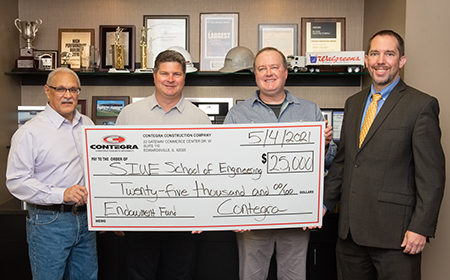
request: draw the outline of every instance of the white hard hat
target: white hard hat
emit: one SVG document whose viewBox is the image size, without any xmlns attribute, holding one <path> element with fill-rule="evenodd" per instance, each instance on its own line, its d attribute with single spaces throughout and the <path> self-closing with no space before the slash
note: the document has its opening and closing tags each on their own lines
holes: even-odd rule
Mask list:
<svg viewBox="0 0 450 280">
<path fill-rule="evenodd" d="M 182 54 L 186 62 L 186 73 L 190 73 L 198 71 L 196 70 L 198 69 L 194 67 L 191 56 L 183 47 L 179 46 L 172 46 L 167 49 L 167 50 L 171 50 L 176 51 Z"/>
<path fill-rule="evenodd" d="M 219 71 L 220 72 L 229 73 L 233 73 L 242 70 L 249 69 L 253 69 L 254 55 L 252 51 L 246 47 L 239 46 L 231 49 L 227 53 L 225 58 L 224 65 Z"/>
</svg>

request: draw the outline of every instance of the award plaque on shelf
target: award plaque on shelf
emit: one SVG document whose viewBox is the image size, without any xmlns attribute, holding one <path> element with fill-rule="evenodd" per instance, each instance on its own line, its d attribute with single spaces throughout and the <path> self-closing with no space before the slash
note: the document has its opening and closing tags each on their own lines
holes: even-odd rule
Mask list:
<svg viewBox="0 0 450 280">
<path fill-rule="evenodd" d="M 19 70 L 34 70 L 35 68 L 35 61 L 33 56 L 26 57 L 22 57 L 22 56 L 17 59 L 16 60 L 16 69 Z"/>
</svg>

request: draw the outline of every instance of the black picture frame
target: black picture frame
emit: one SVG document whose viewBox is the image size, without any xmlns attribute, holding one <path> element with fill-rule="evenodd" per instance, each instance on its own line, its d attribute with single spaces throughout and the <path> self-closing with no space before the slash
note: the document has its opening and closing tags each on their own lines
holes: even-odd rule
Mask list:
<svg viewBox="0 0 450 280">
<path fill-rule="evenodd" d="M 97 125 L 114 125 L 118 115 L 125 106 L 129 104 L 130 100 L 130 96 L 92 96 L 92 114 L 91 118 L 93 122 Z M 109 104 L 110 109 L 101 107 L 108 107 L 104 104 Z M 112 109 L 110 108 L 115 107 Z"/>
<path fill-rule="evenodd" d="M 126 58 L 125 62 L 124 67 L 130 71 L 135 71 L 135 47 L 136 29 L 134 25 L 100 25 L 99 28 L 100 37 L 99 40 L 101 61 L 99 71 L 109 71 L 109 69 L 113 68 L 112 62 L 111 45 L 111 34 L 113 38 L 118 26 L 122 29 L 122 33 L 126 33 L 128 38 L 127 43 L 125 46 L 125 54 Z M 111 58 L 107 57 L 111 54 Z"/>
<path fill-rule="evenodd" d="M 87 113 L 87 100 L 85 99 L 78 99 L 78 103 L 76 107 L 77 110 L 82 114 L 86 115 Z"/>
</svg>

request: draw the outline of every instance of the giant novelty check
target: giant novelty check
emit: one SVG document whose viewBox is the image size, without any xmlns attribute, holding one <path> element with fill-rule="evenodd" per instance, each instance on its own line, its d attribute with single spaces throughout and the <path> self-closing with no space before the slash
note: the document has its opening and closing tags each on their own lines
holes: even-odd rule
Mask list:
<svg viewBox="0 0 450 280">
<path fill-rule="evenodd" d="M 324 155 L 324 122 L 308 123 L 299 123 L 205 126 L 84 126 L 85 154 L 85 179 L 88 190 L 88 216 L 90 230 L 178 231 L 284 228 L 318 226 L 322 224 L 322 210 Z"/>
</svg>

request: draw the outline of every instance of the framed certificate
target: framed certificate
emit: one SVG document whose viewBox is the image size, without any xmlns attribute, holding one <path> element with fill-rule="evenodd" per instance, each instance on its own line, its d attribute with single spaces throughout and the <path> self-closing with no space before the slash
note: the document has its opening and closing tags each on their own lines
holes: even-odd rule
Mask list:
<svg viewBox="0 0 450 280">
<path fill-rule="evenodd" d="M 60 58 L 64 56 L 60 55 L 65 52 L 70 53 L 71 55 L 67 62 L 72 69 L 80 69 L 81 63 L 81 48 L 94 44 L 95 33 L 95 29 L 58 29 L 58 37 L 59 45 L 58 43 Z M 59 60 L 58 65 L 61 66 L 61 60 Z"/>
<path fill-rule="evenodd" d="M 302 55 L 305 55 L 306 52 L 336 52 L 345 51 L 345 18 L 302 18 Z"/>
<path fill-rule="evenodd" d="M 149 68 L 154 68 L 154 60 L 159 53 L 173 46 L 180 46 L 189 52 L 189 16 L 187 15 L 166 16 L 150 15 L 144 15 L 144 25 L 147 29 L 147 64 Z"/>
<path fill-rule="evenodd" d="M 286 57 L 291 55 L 295 56 L 298 55 L 298 28 L 297 24 L 259 24 L 258 27 L 259 30 L 258 37 L 259 38 L 258 43 L 259 50 L 265 47 L 274 47 L 283 53 Z"/>
<path fill-rule="evenodd" d="M 200 71 L 217 71 L 223 67 L 225 57 L 229 50 L 237 46 L 238 46 L 239 28 L 239 13 L 216 13 L 212 14 L 208 13 L 201 13 L 200 16 Z"/>
</svg>

